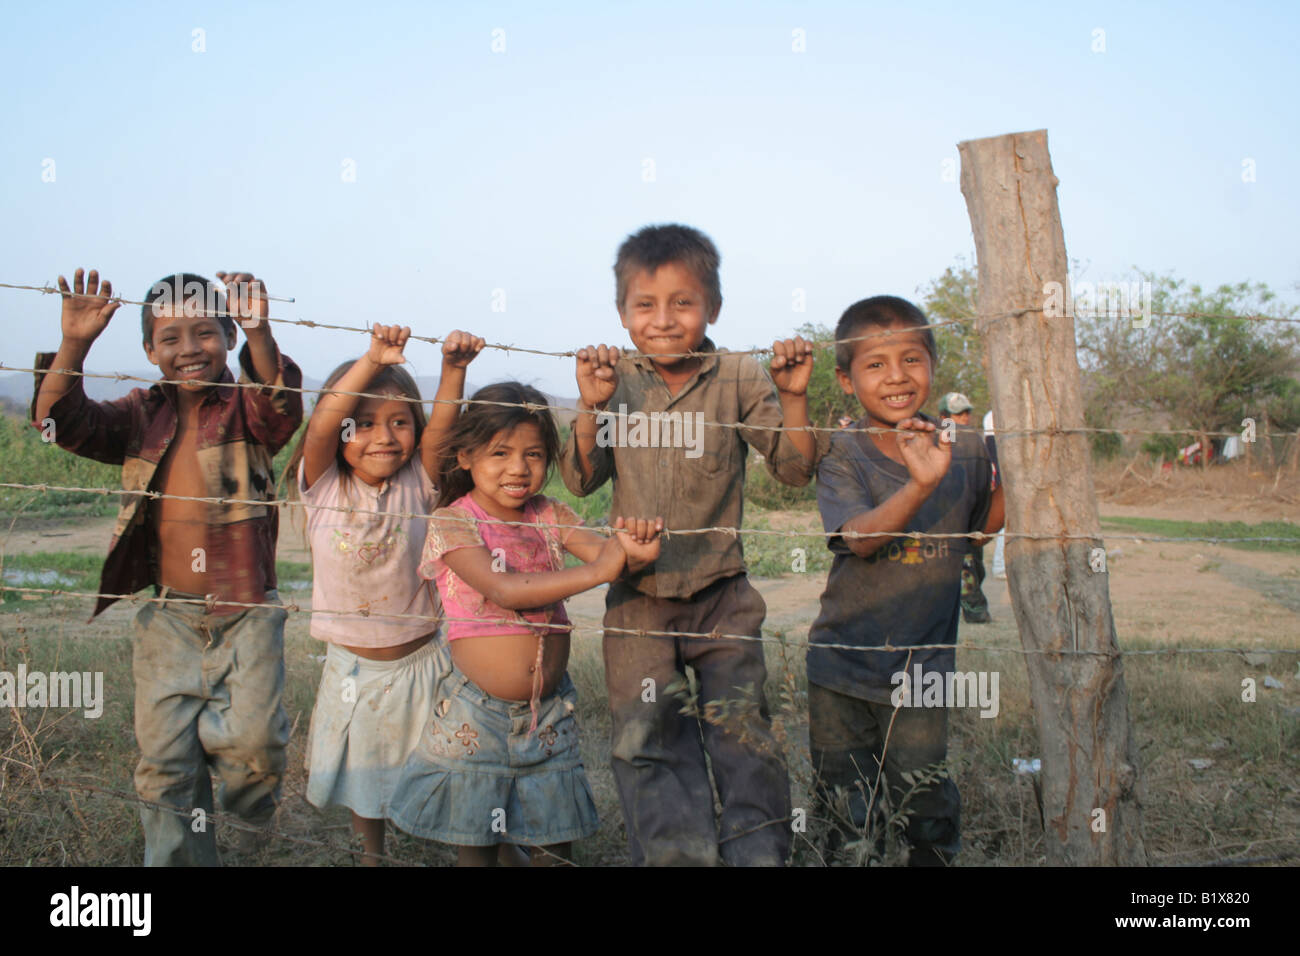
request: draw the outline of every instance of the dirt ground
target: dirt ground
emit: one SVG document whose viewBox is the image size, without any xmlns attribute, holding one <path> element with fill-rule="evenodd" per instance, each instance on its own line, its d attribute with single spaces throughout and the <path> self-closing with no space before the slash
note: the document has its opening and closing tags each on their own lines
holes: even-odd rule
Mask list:
<svg viewBox="0 0 1300 956">
<path fill-rule="evenodd" d="M 1145 819 L 1154 861 L 1190 861 L 1185 852 L 1260 852 L 1226 847 L 1296 845 L 1300 814 L 1295 755 L 1275 742 L 1295 739 L 1300 710 L 1300 681 L 1295 658 L 1232 656 L 1235 666 L 1213 673 L 1139 654 L 1125 660 L 1138 743 L 1142 750 L 1148 789 L 1161 798 Z M 1248 551 L 1217 544 L 1145 542 L 1127 534 L 1107 534 L 1108 581 L 1120 647 L 1127 649 L 1222 647 L 1300 651 L 1300 554 Z M 75 599 L 53 614 L 41 601 L 27 602 L 0 617 L 0 648 L 25 654 L 47 638 L 59 656 L 91 634 L 109 658 L 105 670 L 116 674 L 114 740 L 51 736 L 51 772 L 78 772 L 129 794 L 133 744 L 130 738 L 129 628 L 136 609 L 122 601 L 88 625 L 89 599 Z M 1018 724 L 990 735 L 983 721 L 954 725 L 950 757 L 966 768 L 959 774 L 969 846 L 964 863 L 1041 863 L 1043 859 L 1031 788 L 1012 778 L 986 785 L 991 766 L 1009 765 L 1013 756 L 1032 757 L 1035 745 L 1027 689 L 1019 690 L 1021 700 L 1004 715 Z M 568 600 L 569 613 L 578 629 L 570 669 L 585 699 L 581 711 L 584 759 L 602 817 L 602 832 L 581 850 L 585 864 L 626 863 L 625 843 L 608 758 L 608 717 L 603 708 L 599 629 L 605 592 L 597 589 Z M 346 840 L 346 814 L 311 809 L 303 799 L 302 748 L 320 666 L 320 645 L 307 636 L 308 613 L 290 615 L 286 646 L 289 675 L 286 704 L 295 723 L 284 807 L 285 829 L 311 839 Z M 1101 517 L 1152 517 L 1197 521 L 1297 521 L 1300 507 L 1289 501 L 1191 495 L 1173 501 L 1155 489 L 1141 489 L 1139 502 L 1102 502 Z M 754 581 L 769 606 L 765 632 L 801 644 L 817 612 L 825 574 L 807 573 Z M 1240 673 L 1272 678 L 1281 686 L 1261 691 L 1285 725 L 1262 731 L 1262 757 L 1246 755 L 1235 763 L 1225 758 L 1224 748 L 1248 747 L 1214 717 L 1233 699 Z M 47 521 L 15 526 L 2 536 L 5 553 L 68 551 L 103 557 L 112 530 L 111 518 L 69 524 Z M 958 667 L 987 666 L 974 646 L 1010 650 L 1020 645 L 1006 581 L 989 577 L 984 584 L 994 623 L 961 626 Z M 130 807 L 119 807 L 86 827 L 121 831 L 121 846 L 88 861 L 132 863 L 142 849 Z M 449 851 L 397 838 L 389 852 L 399 857 L 447 864 Z M 816 529 L 812 512 L 767 513 L 772 529 Z M 301 535 L 290 525 L 281 529 L 281 559 L 308 562 Z M 259 862 L 348 863 L 348 856 L 305 850 L 309 857 L 279 856 Z M 994 655 L 1007 683 L 1024 680 L 1022 660 L 1014 653 Z M 306 610 L 310 605 L 310 585 L 285 581 L 281 598 Z M 806 740 L 806 721 L 796 706 L 787 717 L 792 740 Z M 800 783 L 795 746 L 790 754 L 795 806 L 808 798 Z M 51 814 L 46 841 L 63 847 L 70 839 Z M 52 851 L 29 851 L 28 862 L 59 863 Z M 1220 765 L 1204 772 L 1188 769 L 1190 759 L 1207 759 Z M 1185 718 L 1154 717 L 1180 705 L 1188 708 Z M 1248 813 L 1239 807 L 1244 777 L 1249 780 Z M 769 671 L 782 666 L 769 646 Z M 1174 680 L 1170 667 L 1192 668 Z M 4 820 L 0 814 L 0 851 L 4 851 Z"/>
</svg>

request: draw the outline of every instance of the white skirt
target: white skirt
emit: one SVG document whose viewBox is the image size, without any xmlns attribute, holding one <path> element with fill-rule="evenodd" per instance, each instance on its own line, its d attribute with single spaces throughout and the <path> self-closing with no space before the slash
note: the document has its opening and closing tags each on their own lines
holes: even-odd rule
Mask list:
<svg viewBox="0 0 1300 956">
<path fill-rule="evenodd" d="M 440 634 L 418 650 L 396 661 L 379 661 L 362 658 L 340 646 L 330 643 L 309 730 L 307 800 L 316 807 L 345 806 L 363 818 L 384 819 L 397 776 L 417 744 L 430 718 L 447 655 L 438 653 L 438 646 L 446 639 Z"/>
</svg>

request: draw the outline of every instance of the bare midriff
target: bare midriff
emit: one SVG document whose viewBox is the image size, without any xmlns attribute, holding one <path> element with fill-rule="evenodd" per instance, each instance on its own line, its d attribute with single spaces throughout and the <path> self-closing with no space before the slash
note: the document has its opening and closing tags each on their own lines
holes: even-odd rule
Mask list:
<svg viewBox="0 0 1300 956">
<path fill-rule="evenodd" d="M 418 650 L 430 642 L 435 636 L 437 632 L 435 631 L 400 645 L 384 647 L 358 647 L 339 644 L 345 649 L 364 659 L 383 661 L 392 661 L 401 659 Z"/>
<path fill-rule="evenodd" d="M 157 536 L 158 583 L 174 590 L 195 594 L 214 593 L 206 573 L 209 505 L 202 502 L 163 498 L 151 502 L 151 520 Z M 167 495 L 203 497 L 209 494 L 198 461 L 197 407 L 189 413 L 178 416 L 176 432 L 159 464 L 153 485 L 155 489 Z"/>
<path fill-rule="evenodd" d="M 464 675 L 492 696 L 506 700 L 526 702 L 531 698 L 539 637 L 533 634 L 500 634 L 458 638 L 450 641 L 452 656 L 456 666 Z M 565 632 L 552 632 L 545 636 L 542 676 L 541 698 L 547 698 L 555 692 L 566 669 L 570 647 L 570 635 Z"/>
</svg>

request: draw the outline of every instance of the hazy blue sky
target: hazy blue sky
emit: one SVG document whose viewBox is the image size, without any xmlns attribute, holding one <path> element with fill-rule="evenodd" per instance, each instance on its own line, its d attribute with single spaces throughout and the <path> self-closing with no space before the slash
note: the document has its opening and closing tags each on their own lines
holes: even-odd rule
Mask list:
<svg viewBox="0 0 1300 956">
<path fill-rule="evenodd" d="M 648 222 L 683 221 L 705 229 L 721 247 L 724 309 L 712 336 L 721 346 L 758 346 L 808 320 L 830 324 L 856 298 L 888 291 L 908 296 L 974 248 L 959 184 L 943 176 L 959 140 L 1047 127 L 1069 251 L 1096 281 L 1123 277 L 1134 264 L 1209 284 L 1251 278 L 1300 300 L 1300 220 L 1297 15 L 1295 4 L 979 4 L 751 3 L 389 4 L 385 3 L 221 4 L 7 4 L 1 44 L 0 281 L 39 284 L 79 265 L 96 267 L 131 299 L 172 270 L 251 269 L 296 302 L 272 314 L 346 324 L 400 322 L 428 335 L 466 327 L 492 340 L 557 350 L 597 341 L 626 342 L 613 306 L 612 259 L 623 236 Z M 1 362 L 21 366 L 58 341 L 57 299 L 0 289 Z M 572 361 L 485 353 L 469 374 L 478 384 L 510 376 L 574 395 Z M 281 346 L 315 377 L 365 347 L 360 335 L 275 327 Z M 136 308 L 124 307 L 90 357 L 92 371 L 145 369 Z M 437 375 L 435 347 L 416 343 L 407 350 L 418 374 Z M 793 311 L 793 289 L 806 289 L 807 312 Z M 1256 182 L 1243 182 L 1243 160 L 1253 160 Z M 496 289 L 505 291 L 505 312 L 492 311 Z"/>
</svg>

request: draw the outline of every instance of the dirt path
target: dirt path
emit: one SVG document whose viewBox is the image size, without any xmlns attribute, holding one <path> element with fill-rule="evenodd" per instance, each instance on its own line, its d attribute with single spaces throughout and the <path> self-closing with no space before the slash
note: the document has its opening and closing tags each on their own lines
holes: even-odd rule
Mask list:
<svg viewBox="0 0 1300 956">
<path fill-rule="evenodd" d="M 1300 555 L 1249 551 L 1207 543 L 1144 542 L 1130 535 L 1115 533 L 1106 535 L 1110 591 L 1121 642 L 1131 638 L 1186 643 L 1194 637 L 1197 643 L 1300 646 L 1296 615 L 1300 610 Z M 768 605 L 766 629 L 802 641 L 817 614 L 825 575 L 809 573 L 754 580 Z M 58 551 L 105 555 L 114 520 L 106 518 L 73 524 L 45 521 L 12 530 L 1 545 L 6 553 Z M 1174 501 L 1160 507 L 1102 504 L 1103 517 L 1141 516 L 1203 521 L 1212 516 L 1199 506 Z M 1014 640 L 1013 616 L 1006 582 L 988 578 L 984 584 L 997 634 L 1006 626 Z M 602 617 L 605 591 L 601 588 L 568 600 L 569 612 L 577 624 L 598 628 Z M 288 561 L 309 562 L 304 540 L 295 526 L 282 527 L 278 557 Z M 772 516 L 772 527 L 809 528 L 816 519 L 805 513 L 778 513 Z M 295 593 L 295 599 L 303 604 L 310 594 Z M 991 561 L 991 546 L 985 559 Z"/>
</svg>

